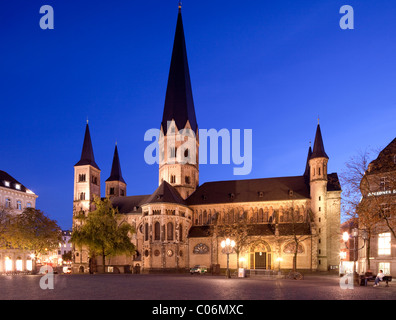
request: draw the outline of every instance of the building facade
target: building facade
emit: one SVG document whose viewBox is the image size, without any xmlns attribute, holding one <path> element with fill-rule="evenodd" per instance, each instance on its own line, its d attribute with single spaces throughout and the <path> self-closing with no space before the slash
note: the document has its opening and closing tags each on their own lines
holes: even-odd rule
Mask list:
<svg viewBox="0 0 396 320">
<path fill-rule="evenodd" d="M 219 231 L 222 225 L 231 225 L 244 222 L 251 245 L 244 246 L 238 254 L 234 251 L 230 256 L 230 268 L 236 268 L 237 264 L 250 269 L 292 269 L 294 253 L 297 249 L 297 268 L 328 271 L 330 267 L 339 265 L 340 194 L 341 188 L 336 173 L 328 173 L 328 157 L 325 151 L 320 125 L 318 123 L 313 149 L 309 147 L 304 174 L 287 177 L 207 182 L 199 185 L 199 137 L 189 73 L 181 10 L 180 6 L 177 21 L 159 140 L 159 176 L 157 189 L 150 195 L 127 196 L 126 183 L 122 176 L 118 148 L 115 148 L 110 176 L 106 181 L 105 196 L 110 198 L 113 204 L 137 230 L 132 239 L 138 249 L 135 257 L 113 257 L 109 259 L 110 269 L 116 272 L 126 272 L 137 266 L 144 272 L 167 271 L 182 271 L 197 264 L 225 268 L 227 256 L 220 245 L 225 235 Z M 100 196 L 100 169 L 95 162 L 89 128 L 87 123 L 81 159 L 74 167 L 74 215 L 81 211 L 89 213 L 93 196 Z M 87 272 L 89 259 L 88 252 L 75 247 L 73 272 Z M 297 238 L 298 243 L 292 241 Z M 74 221 L 75 228 L 78 222 Z"/>
<path fill-rule="evenodd" d="M 30 190 L 6 172 L 0 170 L 0 212 L 14 215 L 21 214 L 25 208 L 35 208 L 37 196 L 34 192 Z M 32 271 L 33 265 L 32 252 L 17 249 L 8 248 L 4 249 L 0 249 L 0 273 L 25 272 Z"/>
<path fill-rule="evenodd" d="M 386 275 L 396 275 L 396 240 L 395 236 L 396 226 L 396 137 L 379 154 L 377 158 L 370 163 L 361 183 L 361 191 L 363 197 L 361 203 L 361 210 L 367 211 L 371 216 L 370 222 L 372 226 L 369 233 L 369 252 L 366 250 L 359 250 L 359 260 L 358 271 L 363 273 L 369 269 L 375 273 L 382 269 Z M 359 238 L 359 247 L 367 246 L 368 243 Z M 365 229 L 364 223 L 360 223 L 359 229 Z"/>
</svg>

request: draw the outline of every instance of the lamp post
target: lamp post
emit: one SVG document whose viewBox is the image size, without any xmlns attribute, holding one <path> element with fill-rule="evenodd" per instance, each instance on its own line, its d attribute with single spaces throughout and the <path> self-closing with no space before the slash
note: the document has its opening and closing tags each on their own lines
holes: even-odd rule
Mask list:
<svg viewBox="0 0 396 320">
<path fill-rule="evenodd" d="M 279 256 L 276 260 L 277 262 L 278 260 L 278 275 L 280 275 L 281 274 L 280 265 L 283 260 L 283 258 Z"/>
<path fill-rule="evenodd" d="M 235 246 L 235 241 L 228 238 L 227 239 L 222 241 L 221 244 L 221 246 L 224 250 L 227 255 L 227 267 L 226 276 L 227 278 L 231 278 L 229 268 L 229 254 L 232 253 L 233 249 Z"/>
<path fill-rule="evenodd" d="M 358 275 L 356 269 L 356 256 L 357 252 L 365 247 L 366 240 L 368 239 L 368 235 L 366 230 L 362 230 L 362 238 L 364 241 L 363 245 L 361 248 L 357 248 L 356 239 L 358 238 L 359 234 L 358 229 L 356 228 L 355 227 L 350 235 L 348 232 L 344 232 L 342 237 L 346 247 L 349 251 L 353 251 L 353 272 L 355 281 L 358 281 Z M 353 238 L 353 249 L 348 247 L 348 242 L 350 238 Z"/>
</svg>

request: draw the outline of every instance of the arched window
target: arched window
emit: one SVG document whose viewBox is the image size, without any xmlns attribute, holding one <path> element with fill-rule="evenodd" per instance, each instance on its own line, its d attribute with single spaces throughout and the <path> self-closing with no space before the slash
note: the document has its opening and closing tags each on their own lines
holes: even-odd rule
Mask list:
<svg viewBox="0 0 396 320">
<path fill-rule="evenodd" d="M 179 225 L 179 241 L 182 242 L 183 240 L 183 230 L 181 222 Z"/>
<path fill-rule="evenodd" d="M 208 222 L 207 218 L 207 214 L 206 210 L 204 210 L 203 215 L 203 224 L 207 224 Z"/>
<path fill-rule="evenodd" d="M 22 210 L 22 202 L 19 200 L 17 200 L 17 208 L 16 206 L 17 210 Z"/>
<path fill-rule="evenodd" d="M 155 222 L 154 229 L 154 240 L 160 240 L 160 224 L 159 222 Z"/>
<path fill-rule="evenodd" d="M 148 228 L 149 230 L 148 223 L 145 223 L 145 230 L 144 228 L 145 236 L 145 241 L 148 241 L 149 237 L 149 232 Z"/>
<path fill-rule="evenodd" d="M 176 176 L 175 175 L 171 175 L 170 180 L 170 182 L 173 183 L 171 184 L 176 183 Z"/>
<path fill-rule="evenodd" d="M 10 198 L 6 198 L 5 201 L 5 207 L 7 208 L 11 208 L 11 199 Z"/>
<path fill-rule="evenodd" d="M 171 240 L 175 239 L 173 237 L 173 224 L 172 222 L 168 222 L 167 225 L 167 240 L 173 241 Z"/>
<path fill-rule="evenodd" d="M 261 209 L 260 207 L 258 217 L 258 222 L 260 223 L 264 222 L 263 211 L 262 207 Z"/>
</svg>

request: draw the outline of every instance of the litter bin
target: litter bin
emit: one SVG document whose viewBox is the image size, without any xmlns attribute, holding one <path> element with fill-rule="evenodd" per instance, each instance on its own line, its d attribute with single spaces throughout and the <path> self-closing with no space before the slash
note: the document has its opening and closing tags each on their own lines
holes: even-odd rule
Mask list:
<svg viewBox="0 0 396 320">
<path fill-rule="evenodd" d="M 239 268 L 238 273 L 238 277 L 242 278 L 245 277 L 246 277 L 246 269 L 244 268 Z"/>
</svg>

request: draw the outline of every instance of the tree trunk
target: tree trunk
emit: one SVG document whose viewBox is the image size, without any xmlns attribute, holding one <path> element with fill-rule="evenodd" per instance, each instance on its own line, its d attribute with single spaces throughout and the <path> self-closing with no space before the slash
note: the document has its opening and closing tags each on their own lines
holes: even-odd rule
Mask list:
<svg viewBox="0 0 396 320">
<path fill-rule="evenodd" d="M 366 264 L 367 268 L 366 271 L 370 270 L 371 269 L 370 262 L 370 254 L 371 244 L 370 246 L 371 240 L 370 242 L 371 238 L 369 235 L 366 245 Z"/>
<path fill-rule="evenodd" d="M 102 253 L 102 259 L 103 273 L 106 273 L 105 264 L 105 251 L 103 248 Z"/>
</svg>

